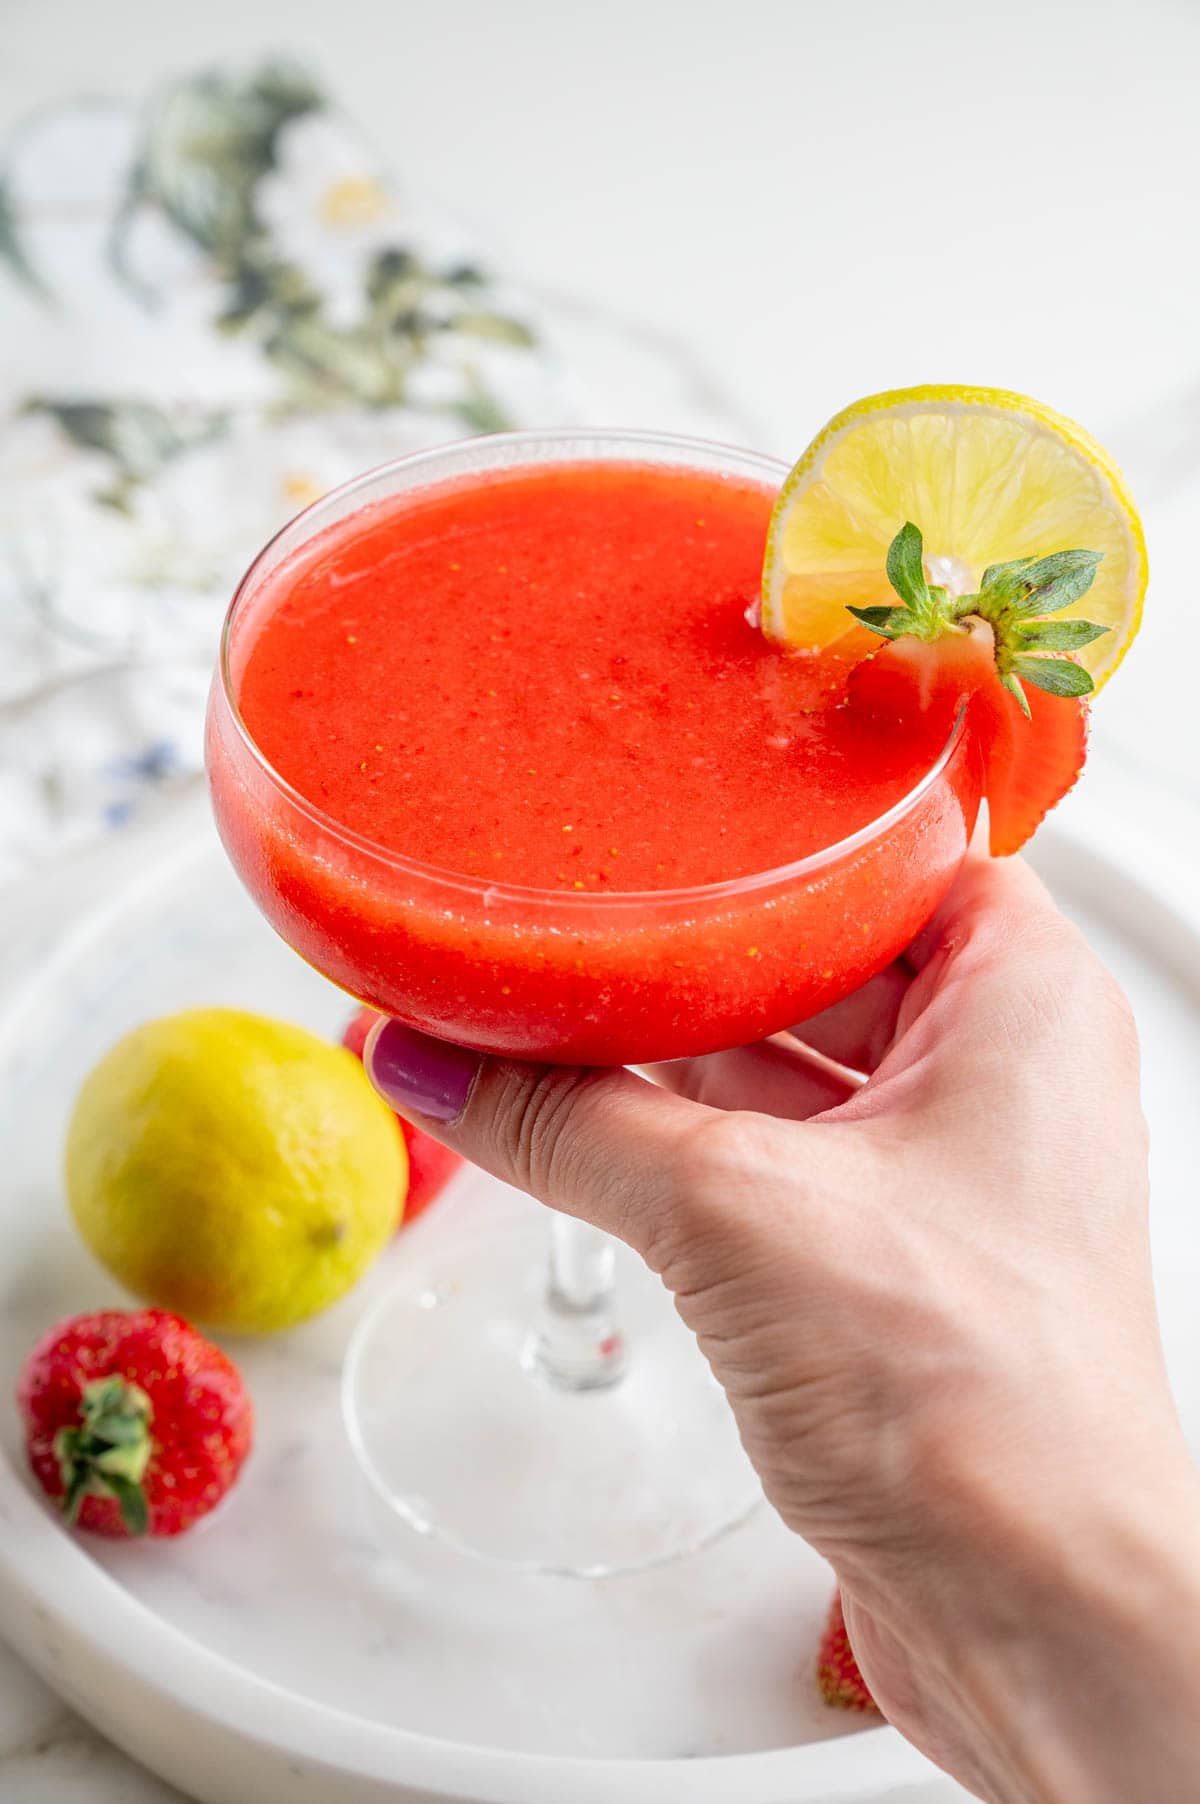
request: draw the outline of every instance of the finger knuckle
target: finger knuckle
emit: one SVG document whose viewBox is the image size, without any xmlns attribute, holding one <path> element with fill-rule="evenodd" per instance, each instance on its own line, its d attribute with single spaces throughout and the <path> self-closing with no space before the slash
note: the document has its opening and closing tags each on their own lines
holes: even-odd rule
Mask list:
<svg viewBox="0 0 1200 1804">
<path fill-rule="evenodd" d="M 1115 1052 L 1124 1062 L 1137 1066 L 1138 1036 L 1133 1012 L 1124 991 L 1077 926 L 1060 918 L 1045 929 L 1039 949 L 1038 972 L 1047 1025 L 1068 1024 L 1082 1040 Z"/>
<path fill-rule="evenodd" d="M 1135 1069 L 1140 1062 L 1140 1046 L 1138 1029 L 1132 1005 L 1118 981 L 1105 969 L 1102 998 L 1110 1033 L 1119 1056 L 1126 1065 Z"/>
<path fill-rule="evenodd" d="M 570 1194 L 574 1179 L 575 1142 L 568 1128 L 578 1103 L 594 1079 L 591 1073 L 549 1066 L 533 1074 L 514 1072 L 509 1079 L 508 1095 L 500 1098 L 497 1119 L 503 1164 L 519 1187 L 546 1201 L 558 1200 Z"/>
<path fill-rule="evenodd" d="M 1049 915 L 1023 931 L 1014 923 L 1012 932 L 992 953 L 988 990 L 993 1034 L 1012 1048 L 1028 1051 L 1068 1036 L 1076 1040 L 1091 1031 L 1121 993 L 1079 930 L 1061 916 Z"/>
<path fill-rule="evenodd" d="M 769 1209 L 768 1200 L 778 1189 L 782 1178 L 775 1123 L 747 1112 L 716 1113 L 692 1127 L 676 1151 L 668 1187 L 670 1207 L 660 1210 L 643 1231 L 645 1256 L 674 1289 L 687 1282 L 697 1265 L 710 1275 L 731 1260 L 739 1266 L 755 1257 Z"/>
<path fill-rule="evenodd" d="M 714 1194 L 726 1200 L 735 1200 L 739 1192 L 755 1185 L 771 1162 L 773 1136 L 770 1122 L 747 1111 L 715 1113 L 708 1119 L 697 1123 L 682 1143 L 678 1157 L 677 1178 L 684 1189 L 698 1196 Z"/>
</svg>

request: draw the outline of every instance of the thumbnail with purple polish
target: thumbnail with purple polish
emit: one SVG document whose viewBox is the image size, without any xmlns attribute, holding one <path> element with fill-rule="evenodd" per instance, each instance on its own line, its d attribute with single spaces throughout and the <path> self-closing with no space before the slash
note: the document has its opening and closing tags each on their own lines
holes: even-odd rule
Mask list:
<svg viewBox="0 0 1200 1804">
<path fill-rule="evenodd" d="M 463 1113 L 480 1061 L 479 1054 L 410 1029 L 391 1019 L 377 1031 L 367 1049 L 369 1074 L 377 1090 L 401 1113 L 415 1113 L 440 1122 L 451 1122 Z"/>
</svg>

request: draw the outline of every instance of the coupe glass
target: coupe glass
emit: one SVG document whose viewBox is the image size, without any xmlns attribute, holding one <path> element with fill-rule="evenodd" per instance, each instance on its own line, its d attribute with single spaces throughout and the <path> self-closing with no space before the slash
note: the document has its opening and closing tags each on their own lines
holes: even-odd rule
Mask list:
<svg viewBox="0 0 1200 1804">
<path fill-rule="evenodd" d="M 405 457 L 342 486 L 293 520 L 262 552 L 239 586 L 226 622 L 208 719 L 208 769 L 217 822 L 227 853 L 267 920 L 304 959 L 352 996 L 427 1033 L 491 1052 L 542 1061 L 631 1066 L 723 1049 L 783 1031 L 855 989 L 908 945 L 948 890 L 966 849 L 980 799 L 978 760 L 960 719 L 932 766 L 894 807 L 846 839 L 787 865 L 707 886 L 639 893 L 566 893 L 494 883 L 428 866 L 345 828 L 291 787 L 262 754 L 238 709 L 239 681 L 263 579 L 334 522 L 410 490 L 519 466 L 605 461 L 679 467 L 776 489 L 786 468 L 754 453 L 667 435 L 551 432 L 495 435 Z M 748 1514 L 759 1494 L 723 1396 L 657 1279 L 588 1225 L 548 1216 L 549 1260 L 509 1218 L 463 1245 L 447 1220 L 433 1269 L 427 1258 L 362 1320 L 348 1355 L 344 1391 L 349 1439 L 373 1488 L 398 1518 L 465 1551 L 533 1570 L 595 1575 L 650 1566 L 701 1547 Z"/>
</svg>

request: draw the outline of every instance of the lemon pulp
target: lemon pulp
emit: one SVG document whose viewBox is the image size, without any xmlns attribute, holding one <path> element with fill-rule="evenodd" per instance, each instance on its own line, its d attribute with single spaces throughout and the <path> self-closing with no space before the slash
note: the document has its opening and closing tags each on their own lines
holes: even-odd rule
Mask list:
<svg viewBox="0 0 1200 1804">
<path fill-rule="evenodd" d="M 1078 546 L 1100 551 L 1104 557 L 1087 596 L 1063 611 L 1061 618 L 1085 617 L 1111 630 L 1076 654 L 1100 688 L 1118 665 L 1139 627 L 1148 566 L 1141 523 L 1120 472 L 1108 453 L 1074 422 L 1027 397 L 998 389 L 933 385 L 880 393 L 845 408 L 819 433 L 785 481 L 772 514 L 763 571 L 762 624 L 767 636 L 788 647 L 854 663 L 878 648 L 879 640 L 845 611 L 895 602 L 885 572 L 888 545 L 905 521 L 914 521 L 923 533 L 929 578 L 956 593 L 975 592 L 987 565 Z"/>
</svg>

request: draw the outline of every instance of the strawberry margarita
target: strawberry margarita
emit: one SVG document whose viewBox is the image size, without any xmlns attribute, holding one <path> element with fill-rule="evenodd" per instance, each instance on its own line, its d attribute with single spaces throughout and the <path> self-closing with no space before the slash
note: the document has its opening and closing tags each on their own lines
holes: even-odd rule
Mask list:
<svg viewBox="0 0 1200 1804">
<path fill-rule="evenodd" d="M 687 1055 L 759 1038 L 819 1009 L 863 982 L 910 942 L 948 887 L 967 844 L 979 800 L 978 759 L 941 709 L 901 733 L 849 709 L 810 710 L 821 669 L 772 647 L 752 619 L 778 473 L 765 459 L 668 444 L 540 440 L 531 457 L 460 448 L 404 461 L 301 516 L 250 571 L 233 609 L 210 722 L 209 762 L 218 822 L 229 854 L 266 916 L 305 958 L 361 1000 L 441 1037 L 512 1054 L 603 1064 Z"/>
<path fill-rule="evenodd" d="M 911 943 L 952 884 L 986 789 L 992 852 L 1014 852 L 1076 779 L 1086 752 L 1087 698 L 1133 636 L 1146 572 L 1139 530 L 1112 461 L 1071 423 L 1020 396 L 938 387 L 869 398 L 837 415 L 792 470 L 745 452 L 643 434 L 502 434 L 403 459 L 341 488 L 289 525 L 261 555 L 234 598 L 210 708 L 208 758 L 217 823 L 232 860 L 267 919 L 310 963 L 366 1003 L 430 1034 L 488 1051 L 585 1064 L 632 1064 L 731 1047 L 788 1027 L 852 991 Z M 541 1212 L 493 1213 L 446 1237 L 364 1313 L 348 1349 L 342 1395 L 349 1440 L 367 1483 L 393 1517 L 454 1547 L 521 1570 L 589 1575 L 641 1569 L 702 1547 L 748 1513 L 761 1493 L 724 1397 L 657 1277 L 631 1261 L 614 1293 L 615 1245 L 585 1222 L 551 1211 L 545 1288 L 531 1311 L 529 1275 L 546 1231 Z"/>
</svg>

